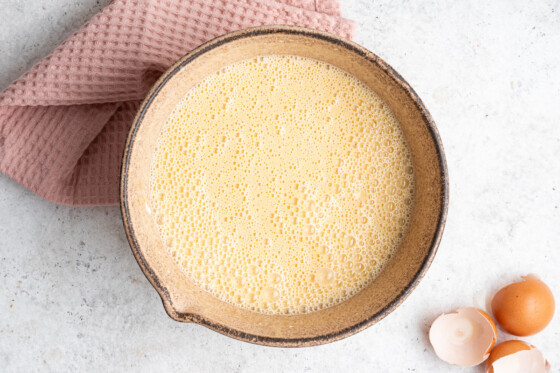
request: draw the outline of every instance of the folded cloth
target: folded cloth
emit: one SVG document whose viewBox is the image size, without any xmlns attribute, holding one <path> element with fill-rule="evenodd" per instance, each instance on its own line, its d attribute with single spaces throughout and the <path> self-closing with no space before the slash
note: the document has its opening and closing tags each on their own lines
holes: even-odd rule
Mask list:
<svg viewBox="0 0 560 373">
<path fill-rule="evenodd" d="M 354 23 L 340 17 L 338 0 L 115 0 L 73 35 L 0 94 L 0 171 L 42 197 L 56 203 L 72 205 L 105 205 L 119 203 L 119 177 L 122 153 L 128 131 L 138 107 L 150 88 L 161 74 L 179 58 L 202 43 L 228 32 L 252 26 L 271 24 L 284 24 L 304 26 L 327 31 L 348 38 L 353 37 Z"/>
</svg>

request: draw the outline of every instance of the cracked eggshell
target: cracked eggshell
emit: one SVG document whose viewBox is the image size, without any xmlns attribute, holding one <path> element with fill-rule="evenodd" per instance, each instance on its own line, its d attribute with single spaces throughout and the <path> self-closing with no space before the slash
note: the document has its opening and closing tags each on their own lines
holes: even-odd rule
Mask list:
<svg viewBox="0 0 560 373">
<path fill-rule="evenodd" d="M 433 323 L 429 332 L 429 339 L 438 357 L 448 363 L 463 366 L 475 366 L 487 359 L 493 346 L 494 346 L 497 338 L 497 331 L 494 323 L 488 314 L 481 310 L 472 307 L 458 309 L 457 311 L 440 315 Z"/>
<path fill-rule="evenodd" d="M 511 340 L 499 344 L 491 353 L 486 363 L 486 373 L 544 373 L 548 372 L 550 367 L 548 363 L 544 358 L 541 352 L 534 346 L 522 341 L 516 340 Z"/>
<path fill-rule="evenodd" d="M 554 297 L 550 288 L 535 275 L 522 276 L 523 281 L 518 282 L 508 285 L 497 292 L 493 297 L 491 305 L 494 316 L 499 325 L 508 333 L 518 336 L 527 336 L 535 334 L 541 331 L 549 324 L 553 317 L 555 310 L 555 304 Z"/>
</svg>

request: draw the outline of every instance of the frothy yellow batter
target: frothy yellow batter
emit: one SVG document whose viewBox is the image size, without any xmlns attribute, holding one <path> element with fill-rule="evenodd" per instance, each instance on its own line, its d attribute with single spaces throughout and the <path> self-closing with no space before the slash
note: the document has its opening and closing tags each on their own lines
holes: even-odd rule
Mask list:
<svg viewBox="0 0 560 373">
<path fill-rule="evenodd" d="M 266 56 L 233 64 L 213 74 L 187 92 L 164 127 L 152 165 L 151 201 L 163 241 L 178 265 L 201 287 L 223 300 L 254 311 L 279 314 L 302 313 L 326 308 L 345 300 L 367 285 L 380 272 L 400 243 L 411 213 L 413 194 L 413 172 L 410 154 L 397 120 L 376 94 L 359 81 L 336 67 L 315 60 L 292 56 Z"/>
</svg>

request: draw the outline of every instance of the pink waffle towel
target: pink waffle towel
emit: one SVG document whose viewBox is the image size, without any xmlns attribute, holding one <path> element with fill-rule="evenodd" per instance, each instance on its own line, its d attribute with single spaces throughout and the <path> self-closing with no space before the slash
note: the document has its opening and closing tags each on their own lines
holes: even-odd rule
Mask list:
<svg viewBox="0 0 560 373">
<path fill-rule="evenodd" d="M 179 58 L 202 43 L 228 32 L 257 25 L 278 24 L 299 25 L 326 31 L 348 38 L 353 37 L 354 23 L 340 17 L 339 0 L 115 0 L 73 35 L 0 94 L 0 171 L 42 197 L 56 203 L 75 205 L 106 205 L 119 203 L 119 175 L 123 148 L 131 122 L 142 100 L 160 75 Z"/>
</svg>

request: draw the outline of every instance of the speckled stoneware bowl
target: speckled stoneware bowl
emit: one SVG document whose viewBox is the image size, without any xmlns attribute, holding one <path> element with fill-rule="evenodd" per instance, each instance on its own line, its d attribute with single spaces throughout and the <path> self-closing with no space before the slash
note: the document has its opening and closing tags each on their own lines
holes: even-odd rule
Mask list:
<svg viewBox="0 0 560 373">
<path fill-rule="evenodd" d="M 323 344 L 349 336 L 371 326 L 394 310 L 418 284 L 434 258 L 443 230 L 448 204 L 448 178 L 442 146 L 436 127 L 430 115 L 417 95 L 401 76 L 377 56 L 357 44 L 330 34 L 309 29 L 285 26 L 264 26 L 231 33 L 210 41 L 189 53 L 172 66 L 152 88 L 135 118 L 125 147 L 121 180 L 121 205 L 125 228 L 132 251 L 144 273 L 160 295 L 168 315 L 178 321 L 198 323 L 228 336 L 249 342 L 272 346 L 293 347 Z M 224 302 L 198 287 L 175 264 L 162 243 L 156 224 L 148 206 L 150 169 L 157 138 L 170 113 L 189 89 L 204 78 L 227 65 L 257 56 L 270 54 L 291 54 L 321 60 L 349 72 L 375 91 L 389 106 L 401 124 L 413 157 L 415 173 L 415 194 L 413 214 L 410 226 L 397 252 L 379 276 L 367 287 L 351 298 L 335 306 L 316 312 L 298 315 L 267 315 L 246 310 Z"/>
</svg>

